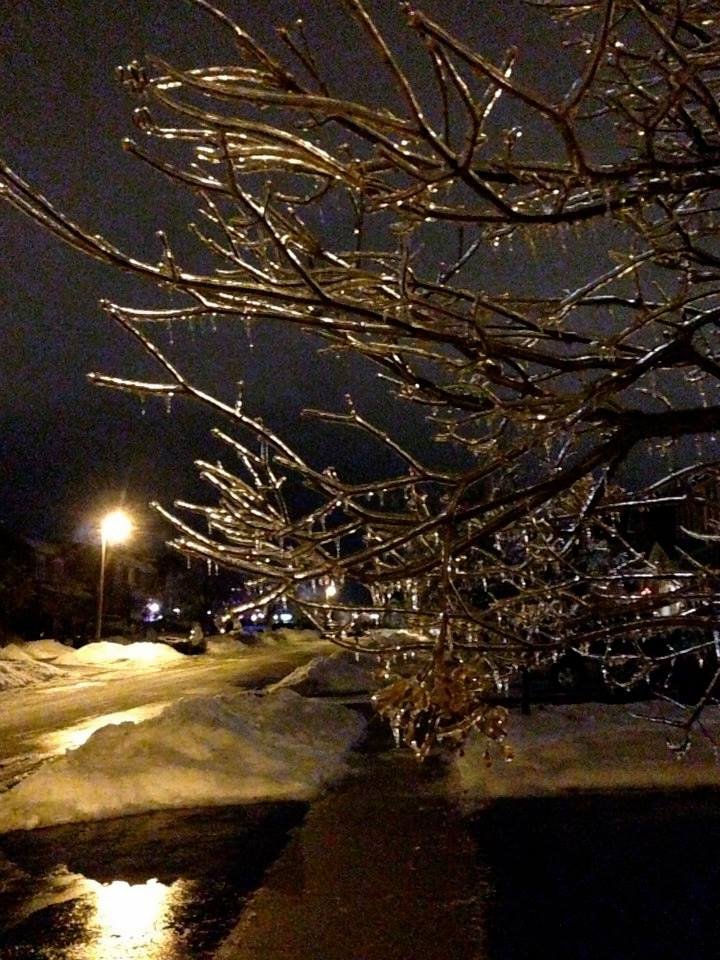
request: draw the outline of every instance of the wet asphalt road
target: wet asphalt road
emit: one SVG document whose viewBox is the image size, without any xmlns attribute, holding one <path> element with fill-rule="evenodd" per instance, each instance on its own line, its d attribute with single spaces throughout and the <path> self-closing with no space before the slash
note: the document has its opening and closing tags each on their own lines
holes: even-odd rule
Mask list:
<svg viewBox="0 0 720 960">
<path fill-rule="evenodd" d="M 239 657 L 228 658 L 206 656 L 188 657 L 176 665 L 147 668 L 128 668 L 92 671 L 82 667 L 66 678 L 34 687 L 0 692 L 0 792 L 10 786 L 45 759 L 79 746 L 95 730 L 109 722 L 136 721 L 153 716 L 170 702 L 184 696 L 209 695 L 240 688 L 253 688 L 277 680 L 314 656 L 331 648 L 327 643 L 313 642 L 300 645 L 250 648 Z"/>
<path fill-rule="evenodd" d="M 106 821 L 9 834 L 0 838 L 0 959 L 5 960 L 200 960 L 209 956 L 238 919 L 248 897 L 285 844 L 289 831 L 301 821 L 306 809 L 302 803 L 283 803 L 161 812 Z"/>
<path fill-rule="evenodd" d="M 0 960 L 208 960 L 232 930 L 235 947 L 226 955 L 261 960 L 299 956 L 309 960 L 413 960 L 429 957 L 515 960 L 550 957 L 566 960 L 682 960 L 715 955 L 720 929 L 720 799 L 716 793 L 648 793 L 502 801 L 466 823 L 443 813 L 437 786 L 422 785 L 411 771 L 404 787 L 394 773 L 395 789 L 384 840 L 381 822 L 362 822 L 370 769 L 319 804 L 305 822 L 303 804 L 283 804 L 157 813 L 110 821 L 5 835 L 0 842 Z"/>
<path fill-rule="evenodd" d="M 247 957 L 259 960 L 272 937 L 307 960 L 417 960 L 429 956 L 478 960 L 526 960 L 549 956 L 562 960 L 677 960 L 713 955 L 720 935 L 720 793 L 712 791 L 569 796 L 499 801 L 466 822 L 443 812 L 441 782 L 391 758 L 383 748 L 364 758 L 362 773 L 315 806 L 305 822 L 303 805 L 288 804 L 162 813 L 0 836 L 0 960 L 207 960 L 230 932 L 239 930 Z M 228 665 L 184 680 L 184 689 L 229 682 Z M 156 704 L 178 686 L 174 680 L 132 692 Z M 307 952 L 323 925 L 326 953 Z M 114 706 L 133 708 L 120 684 Z M 27 697 L 27 715 L 36 717 L 40 700 Z M 245 683 L 254 672 L 243 666 L 235 681 Z M 33 735 L 47 736 L 40 721 Z M 388 873 L 394 862 L 398 880 Z"/>
<path fill-rule="evenodd" d="M 225 955 L 250 960 L 421 960 L 424 956 L 446 960 L 529 960 L 548 956 L 564 960 L 677 960 L 714 955 L 720 931 L 720 797 L 714 792 L 582 796 L 501 801 L 465 822 L 443 806 L 441 783 L 386 755 L 368 759 L 364 771 L 307 811 L 300 803 L 154 813 L 91 824 L 72 825 L 0 837 L 0 960 L 208 960 L 225 941 Z"/>
<path fill-rule="evenodd" d="M 286 841 L 288 831 L 303 817 L 305 805 L 284 803 L 157 813 L 0 836 L 0 959 L 5 960 L 193 960 L 206 957 L 234 923 L 245 901 Z M 95 671 L 78 670 L 74 676 L 38 687 L 5 692 L 0 697 L 0 788 L 5 788 L 46 759 L 82 743 L 94 730 L 107 723 L 148 718 L 180 696 L 209 695 L 229 690 L 262 686 L 281 677 L 326 648 L 326 644 L 249 649 L 239 658 L 193 657 L 171 667 Z"/>
</svg>

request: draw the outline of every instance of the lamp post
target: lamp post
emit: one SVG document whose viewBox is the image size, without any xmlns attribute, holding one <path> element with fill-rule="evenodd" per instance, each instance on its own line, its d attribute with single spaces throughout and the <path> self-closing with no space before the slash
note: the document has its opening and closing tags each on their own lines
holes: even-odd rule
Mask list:
<svg viewBox="0 0 720 960">
<path fill-rule="evenodd" d="M 101 635 L 103 612 L 106 563 L 108 546 L 126 541 L 132 532 L 132 522 L 127 513 L 120 509 L 116 509 L 103 517 L 100 523 L 101 545 L 101 557 L 95 639 L 99 642 Z"/>
</svg>

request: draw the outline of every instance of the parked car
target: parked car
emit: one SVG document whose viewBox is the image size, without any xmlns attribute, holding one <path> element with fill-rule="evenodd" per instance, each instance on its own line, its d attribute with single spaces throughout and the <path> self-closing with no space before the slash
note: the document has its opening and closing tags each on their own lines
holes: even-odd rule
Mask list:
<svg viewBox="0 0 720 960">
<path fill-rule="evenodd" d="M 184 621 L 171 616 L 158 618 L 145 628 L 145 639 L 155 641 L 162 642 L 185 654 L 195 654 L 204 653 L 207 648 L 207 643 L 203 629 L 198 621 Z"/>
</svg>

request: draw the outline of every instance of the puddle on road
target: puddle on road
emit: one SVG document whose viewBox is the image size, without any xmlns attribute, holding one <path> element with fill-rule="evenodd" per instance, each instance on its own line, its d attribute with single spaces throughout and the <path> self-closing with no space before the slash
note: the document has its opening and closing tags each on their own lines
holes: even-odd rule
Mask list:
<svg viewBox="0 0 720 960">
<path fill-rule="evenodd" d="M 289 831 L 301 821 L 307 809 L 301 802 L 163 812 L 10 834 L 0 837 L 0 959 L 7 960 L 194 960 L 207 957 L 234 926 L 248 898 L 287 842 Z"/>
</svg>

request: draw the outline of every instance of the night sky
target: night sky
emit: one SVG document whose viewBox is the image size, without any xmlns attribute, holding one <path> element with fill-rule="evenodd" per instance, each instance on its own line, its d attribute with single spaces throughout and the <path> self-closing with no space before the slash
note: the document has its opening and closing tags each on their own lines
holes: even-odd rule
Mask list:
<svg viewBox="0 0 720 960">
<path fill-rule="evenodd" d="M 86 381 L 87 371 L 158 378 L 158 372 L 96 306 L 101 296 L 132 306 L 165 306 L 162 294 L 75 253 L 6 206 L 0 205 L 0 504 L 0 523 L 18 532 L 53 539 L 85 535 L 101 507 L 123 499 L 147 517 L 147 500 L 205 496 L 194 475 L 193 461 L 199 457 L 215 459 L 223 452 L 207 433 L 214 421 L 200 409 L 177 401 L 170 416 L 159 399 L 142 406 L 138 399 L 92 387 Z M 11 166 L 75 220 L 152 261 L 160 255 L 154 231 L 162 226 L 173 241 L 188 250 L 185 225 L 193 216 L 192 200 L 120 150 L 122 136 L 138 136 L 130 121 L 131 104 L 114 78 L 114 68 L 151 51 L 183 67 L 231 58 L 232 52 L 214 23 L 183 0 L 0 0 L 0 153 Z M 336 405 L 349 387 L 371 415 L 386 406 L 373 374 L 346 361 L 313 362 L 314 347 L 289 331 L 260 330 L 251 347 L 242 328 L 226 325 L 215 334 L 183 343 L 160 342 L 172 353 L 193 358 L 184 368 L 229 399 L 239 378 L 246 382 L 251 411 L 260 413 L 292 439 L 297 433 L 319 463 L 351 463 L 354 452 L 316 427 L 299 427 L 297 411 L 304 403 Z M 343 14 L 332 3 L 309 0 L 227 0 L 224 7 L 260 37 L 272 37 L 272 25 L 303 16 L 334 77 L 367 85 L 370 98 L 383 96 L 378 76 L 369 76 L 362 49 Z M 517 38 L 516 3 L 457 0 L 451 4 L 424 3 L 431 14 L 443 8 L 465 36 L 497 51 Z M 551 75 L 542 35 L 535 29 L 525 58 L 529 73 Z M 394 1 L 371 5 L 389 23 L 397 16 Z M 396 427 L 405 422 L 406 410 L 390 415 Z"/>
</svg>

